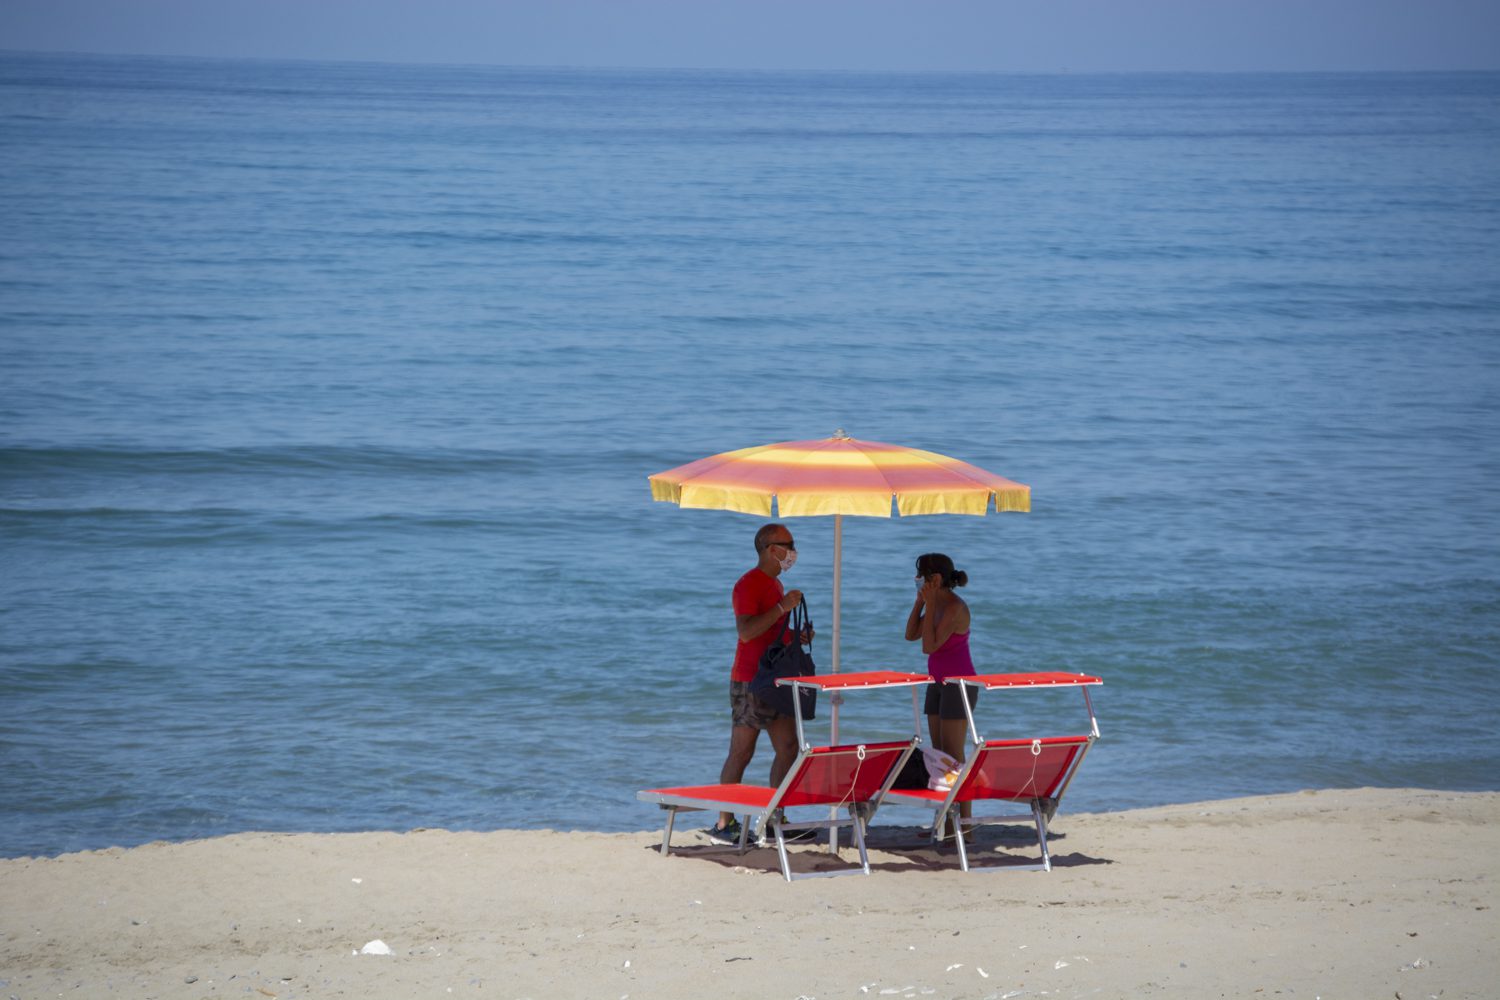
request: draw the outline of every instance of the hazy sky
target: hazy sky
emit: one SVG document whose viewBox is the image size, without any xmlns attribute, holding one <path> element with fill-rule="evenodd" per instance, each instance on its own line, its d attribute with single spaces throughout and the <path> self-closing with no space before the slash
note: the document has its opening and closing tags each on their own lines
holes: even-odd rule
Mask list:
<svg viewBox="0 0 1500 1000">
<path fill-rule="evenodd" d="M 184 55 L 575 66 L 1035 71 L 1244 70 L 1391 70 L 1500 69 L 1500 0 L 831 0 L 0 0 L 0 49 Z"/>
</svg>

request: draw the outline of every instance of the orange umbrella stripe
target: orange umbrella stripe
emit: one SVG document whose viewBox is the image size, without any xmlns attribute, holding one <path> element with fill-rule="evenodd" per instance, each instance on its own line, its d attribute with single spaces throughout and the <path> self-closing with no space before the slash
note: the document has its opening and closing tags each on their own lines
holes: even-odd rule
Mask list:
<svg viewBox="0 0 1500 1000">
<path fill-rule="evenodd" d="M 813 492 L 829 490 L 881 493 L 932 490 L 948 491 L 957 490 L 990 491 L 1027 488 L 1009 480 L 975 476 L 933 474 L 933 470 L 917 470 L 907 473 L 885 470 L 880 474 L 840 474 L 842 470 L 784 470 L 772 476 L 759 475 L 742 468 L 725 468 L 679 478 L 668 474 L 652 477 L 652 480 L 683 485 L 710 486 L 729 489 L 760 489 L 770 492 Z"/>
</svg>

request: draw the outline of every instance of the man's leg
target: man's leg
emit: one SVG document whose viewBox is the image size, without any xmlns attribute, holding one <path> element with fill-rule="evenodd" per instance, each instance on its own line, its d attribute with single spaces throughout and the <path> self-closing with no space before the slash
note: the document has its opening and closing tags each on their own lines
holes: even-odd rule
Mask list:
<svg viewBox="0 0 1500 1000">
<path fill-rule="evenodd" d="M 790 716 L 780 716 L 766 725 L 766 730 L 775 751 L 775 756 L 770 769 L 770 787 L 778 787 L 796 760 L 798 749 L 795 718 Z"/>
<path fill-rule="evenodd" d="M 729 784 L 741 782 L 745 771 L 753 758 L 759 734 L 759 730 L 751 726 L 737 724 L 732 727 L 729 752 L 720 774 L 720 783 Z M 719 827 L 727 826 L 733 818 L 733 814 L 724 812 L 720 814 Z"/>
<path fill-rule="evenodd" d="M 776 752 L 771 768 L 770 783 L 774 788 L 779 786 L 795 763 L 798 755 L 799 747 L 797 740 L 796 722 L 794 716 L 781 716 L 767 724 L 766 730 Z M 797 841 L 816 839 L 816 831 L 812 829 L 804 829 L 786 834 L 786 840 Z"/>
</svg>

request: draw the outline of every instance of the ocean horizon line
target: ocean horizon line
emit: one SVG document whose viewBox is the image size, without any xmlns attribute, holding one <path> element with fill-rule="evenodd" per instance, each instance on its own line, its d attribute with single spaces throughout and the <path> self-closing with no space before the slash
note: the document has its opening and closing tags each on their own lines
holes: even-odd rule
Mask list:
<svg viewBox="0 0 1500 1000">
<path fill-rule="evenodd" d="M 815 67 L 716 66 L 435 61 L 419 59 L 380 59 L 147 52 L 105 52 L 89 50 L 0 48 L 0 56 L 75 57 L 88 59 L 161 60 L 201 63 L 237 62 L 296 65 L 340 65 L 403 68 L 551 71 L 565 73 L 739 74 L 749 76 L 899 76 L 945 78 L 978 76 L 1037 78 L 1202 77 L 1207 78 L 1254 77 L 1500 76 L 1500 68 L 1370 68 L 1316 69 L 1238 68 L 1216 69 L 1072 69 L 1064 66 L 1050 69 Z"/>
</svg>

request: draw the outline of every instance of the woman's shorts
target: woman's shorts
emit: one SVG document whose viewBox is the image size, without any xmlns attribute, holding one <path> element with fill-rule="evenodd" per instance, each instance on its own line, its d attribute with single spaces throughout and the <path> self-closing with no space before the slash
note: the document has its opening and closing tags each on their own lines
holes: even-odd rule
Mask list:
<svg viewBox="0 0 1500 1000">
<path fill-rule="evenodd" d="M 781 718 L 781 713 L 766 705 L 750 691 L 750 682 L 742 682 L 730 681 L 730 697 L 732 713 L 732 722 L 734 726 L 745 726 L 757 729 L 765 729 L 770 724 Z"/>
<path fill-rule="evenodd" d="M 979 688 L 969 685 L 956 685 L 944 683 L 935 683 L 928 686 L 925 696 L 924 715 L 937 715 L 944 720 L 967 720 L 961 698 L 966 695 L 971 711 L 977 704 Z"/>
</svg>

